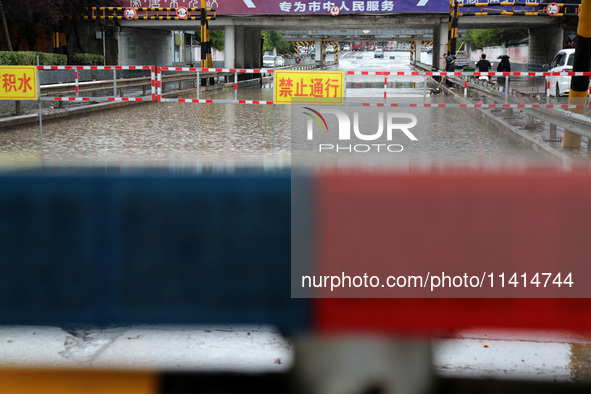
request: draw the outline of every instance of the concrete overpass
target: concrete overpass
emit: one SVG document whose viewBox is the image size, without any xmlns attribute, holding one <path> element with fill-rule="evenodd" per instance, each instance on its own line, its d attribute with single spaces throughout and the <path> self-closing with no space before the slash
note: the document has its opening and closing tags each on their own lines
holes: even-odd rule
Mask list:
<svg viewBox="0 0 591 394">
<path fill-rule="evenodd" d="M 217 7 L 218 14 L 215 20 L 208 22 L 211 30 L 225 30 L 225 67 L 261 67 L 260 30 L 276 30 L 290 33 L 288 39 L 299 40 L 350 40 L 356 36 L 347 34 L 368 28 L 374 31 L 401 32 L 397 35 L 389 33 L 389 39 L 400 41 L 425 40 L 434 41 L 434 59 L 441 58 L 447 48 L 449 21 L 449 2 L 433 0 L 335 0 L 345 7 L 338 16 L 331 16 L 326 5 L 332 2 L 311 0 L 288 1 L 252 0 L 208 0 L 208 4 Z M 486 28 L 519 29 L 528 28 L 530 32 L 530 64 L 545 63 L 562 47 L 562 24 L 567 19 L 547 16 L 501 15 L 464 16 L 459 19 L 459 29 Z M 199 31 L 200 20 L 172 20 L 119 20 L 123 41 L 142 41 L 148 33 L 154 46 L 159 31 L 169 35 L 171 31 Z M 200 6 L 200 0 L 119 0 L 122 5 L 150 6 L 157 2 L 159 6 Z M 331 37 L 326 34 L 332 31 L 342 31 L 344 35 Z M 290 4 L 289 10 L 278 8 L 281 4 Z M 303 10 L 296 11 L 295 3 L 302 4 Z M 353 12 L 354 2 L 358 7 L 357 12 Z M 149 63 L 160 63 L 158 59 Z M 375 11 L 367 12 L 372 6 Z M 124 52 L 126 48 L 120 48 L 120 52 Z M 366 10 L 362 13 L 359 8 Z"/>
</svg>

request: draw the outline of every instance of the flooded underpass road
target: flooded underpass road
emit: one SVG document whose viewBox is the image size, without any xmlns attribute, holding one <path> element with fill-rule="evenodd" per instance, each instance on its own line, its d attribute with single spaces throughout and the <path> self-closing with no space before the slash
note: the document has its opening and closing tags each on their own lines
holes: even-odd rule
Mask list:
<svg viewBox="0 0 591 394">
<path fill-rule="evenodd" d="M 42 161 L 43 165 L 111 164 L 170 165 L 174 163 L 194 163 L 200 160 L 233 160 L 290 159 L 292 146 L 292 109 L 286 105 L 197 104 L 194 103 L 139 103 L 122 108 L 44 123 Z M 433 346 L 435 371 L 444 376 L 490 376 L 503 378 L 578 381 L 588 379 L 591 339 L 583 339 L 555 341 L 553 332 L 543 341 L 530 337 L 528 332 L 510 339 L 478 333 L 458 339 L 438 340 Z M 393 156 L 393 161 L 405 165 L 413 161 L 430 164 L 439 162 L 500 163 L 539 158 L 538 154 L 518 144 L 498 130 L 470 116 L 466 110 L 454 108 L 402 109 L 416 115 L 419 122 L 414 130 L 419 140 Z M 424 77 L 392 77 L 347 75 L 347 98 L 382 98 L 385 88 L 387 100 L 440 103 L 452 103 L 444 95 L 424 97 Z M 279 338 L 280 344 L 271 343 L 270 355 L 283 364 L 255 360 L 261 349 L 246 346 L 242 338 L 236 340 L 236 351 L 220 355 L 219 339 L 211 342 L 215 361 L 225 366 L 230 365 L 238 353 L 245 356 L 236 367 L 244 370 L 259 368 L 264 371 L 290 367 L 294 349 L 273 330 L 265 328 L 262 334 Z M 372 52 L 358 52 L 341 55 L 339 70 L 380 71 L 410 71 L 408 53 L 387 51 L 384 59 L 375 59 Z M 0 156 L 37 158 L 40 152 L 39 126 L 29 126 L 0 132 Z M 174 359 L 175 366 L 189 369 L 203 367 L 203 359 L 188 353 L 183 341 L 176 350 L 169 350 L 166 355 L 158 354 L 155 363 Z M 273 83 L 266 83 L 261 87 L 239 87 L 238 98 L 246 100 L 273 100 Z M 166 328 L 157 342 L 141 330 L 120 338 L 144 338 L 143 343 L 146 348 L 154 349 L 156 344 L 170 348 L 170 338 L 178 334 L 179 330 Z M 124 348 L 124 356 L 113 346 L 104 355 L 106 365 L 129 356 L 129 348 Z M 234 91 L 200 93 L 201 98 L 233 100 Z M 55 348 L 61 351 L 65 334 L 60 332 L 43 343 L 56 343 Z M 9 347 L 15 333 L 0 333 L 2 347 Z M 48 364 L 54 363 L 54 356 L 63 362 L 60 352 L 48 351 Z M 19 362 L 19 352 L 10 353 L 10 362 Z M 430 63 L 429 55 L 423 53 L 423 63 Z M 237 333 L 235 329 L 225 331 L 228 337 Z M 177 366 L 177 356 L 187 359 Z M 437 86 L 430 82 L 429 88 Z"/>
<path fill-rule="evenodd" d="M 273 158 L 273 153 L 281 157 L 289 157 L 291 146 L 291 110 L 289 105 L 264 105 L 168 103 L 145 103 L 57 121 L 45 122 L 43 126 L 43 159 L 46 163 L 66 161 L 70 162 L 137 161 L 143 162 L 162 161 L 190 161 L 205 158 L 249 159 Z M 520 146 L 493 128 L 478 121 L 462 109 L 452 108 L 423 108 L 414 110 L 420 120 L 416 130 L 419 141 L 399 155 L 406 160 L 476 160 L 495 161 L 511 159 L 537 158 L 536 153 Z M 385 59 L 373 59 L 373 52 L 354 52 L 341 57 L 339 70 L 387 71 L 410 71 L 408 54 L 401 52 L 386 52 Z M 0 152 L 26 156 L 39 153 L 40 147 L 39 125 L 0 132 Z M 424 78 L 411 76 L 391 76 L 386 91 L 389 100 L 400 100 L 423 102 Z M 346 98 L 378 98 L 384 95 L 384 77 L 373 76 L 347 75 Z M 260 88 L 239 87 L 238 98 L 248 100 L 273 100 L 273 84 L 268 82 Z M 234 91 L 224 91 L 201 93 L 201 98 L 234 99 Z M 448 102 L 444 96 L 427 97 L 426 102 Z M 275 109 L 275 133 L 272 127 Z"/>
</svg>

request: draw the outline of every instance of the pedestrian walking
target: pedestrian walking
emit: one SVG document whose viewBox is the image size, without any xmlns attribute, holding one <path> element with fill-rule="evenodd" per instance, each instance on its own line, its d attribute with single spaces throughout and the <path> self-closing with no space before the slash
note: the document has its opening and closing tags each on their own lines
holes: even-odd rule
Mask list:
<svg viewBox="0 0 591 394">
<path fill-rule="evenodd" d="M 476 69 L 477 67 L 479 72 L 489 72 L 492 67 L 491 63 L 487 60 L 486 59 L 486 55 L 482 54 L 480 59 L 476 64 Z M 490 81 L 490 76 L 482 76 L 478 79 L 482 79 L 486 78 L 487 81 Z"/>
<path fill-rule="evenodd" d="M 503 55 L 499 58 L 501 59 L 497 67 L 497 72 L 509 72 L 511 71 L 510 58 L 508 55 Z M 504 85 L 505 83 L 505 79 L 510 77 L 506 77 L 502 76 L 504 77 L 499 77 L 497 78 L 497 82 Z"/>
</svg>

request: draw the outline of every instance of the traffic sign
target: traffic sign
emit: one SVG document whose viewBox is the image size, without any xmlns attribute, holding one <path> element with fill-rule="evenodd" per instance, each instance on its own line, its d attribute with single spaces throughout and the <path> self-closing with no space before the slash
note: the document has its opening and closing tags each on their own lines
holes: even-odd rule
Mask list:
<svg viewBox="0 0 591 394">
<path fill-rule="evenodd" d="M 0 66 L 0 100 L 38 100 L 37 74 L 37 68 L 34 66 Z"/>
<path fill-rule="evenodd" d="M 338 16 L 340 13 L 340 8 L 338 6 L 334 5 L 333 4 L 330 8 L 330 14 L 333 16 Z"/>
<path fill-rule="evenodd" d="M 125 18 L 129 20 L 132 20 L 136 18 L 136 10 L 133 8 L 126 8 L 124 14 Z"/>
<path fill-rule="evenodd" d="M 318 103 L 338 105 L 343 104 L 344 74 L 342 71 L 307 71 L 275 70 L 274 102 L 277 104 L 292 104 L 293 99 L 296 104 Z"/>
<path fill-rule="evenodd" d="M 547 14 L 552 16 L 558 14 L 560 7 L 557 3 L 551 3 L 547 5 L 546 10 Z"/>
<path fill-rule="evenodd" d="M 180 7 L 176 9 L 176 14 L 179 19 L 187 19 L 187 18 L 189 14 L 188 9 L 185 7 Z"/>
</svg>

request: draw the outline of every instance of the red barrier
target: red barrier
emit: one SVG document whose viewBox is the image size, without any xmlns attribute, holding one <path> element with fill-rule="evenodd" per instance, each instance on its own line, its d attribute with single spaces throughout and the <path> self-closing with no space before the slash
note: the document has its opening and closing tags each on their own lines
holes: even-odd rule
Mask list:
<svg viewBox="0 0 591 394">
<path fill-rule="evenodd" d="M 563 329 L 591 333 L 590 258 L 586 245 L 591 231 L 591 175 L 587 172 L 564 172 L 548 170 L 515 174 L 500 172 L 445 174 L 381 174 L 360 172 L 345 174 L 321 174 L 316 181 L 317 275 L 334 275 L 343 272 L 351 276 L 365 273 L 382 277 L 387 274 L 414 275 L 441 273 L 482 273 L 487 287 L 436 288 L 434 293 L 429 288 L 407 289 L 380 287 L 375 288 L 323 289 L 318 294 L 321 298 L 315 301 L 314 327 L 321 332 L 339 332 L 356 331 L 436 334 L 471 328 Z M 572 272 L 574 286 L 536 285 L 531 280 L 535 273 L 562 272 Z M 527 274 L 527 283 L 514 287 L 507 283 L 512 273 Z M 504 288 L 499 287 L 501 273 L 507 274 Z M 495 287 L 489 286 L 488 275 L 494 272 Z"/>
</svg>

